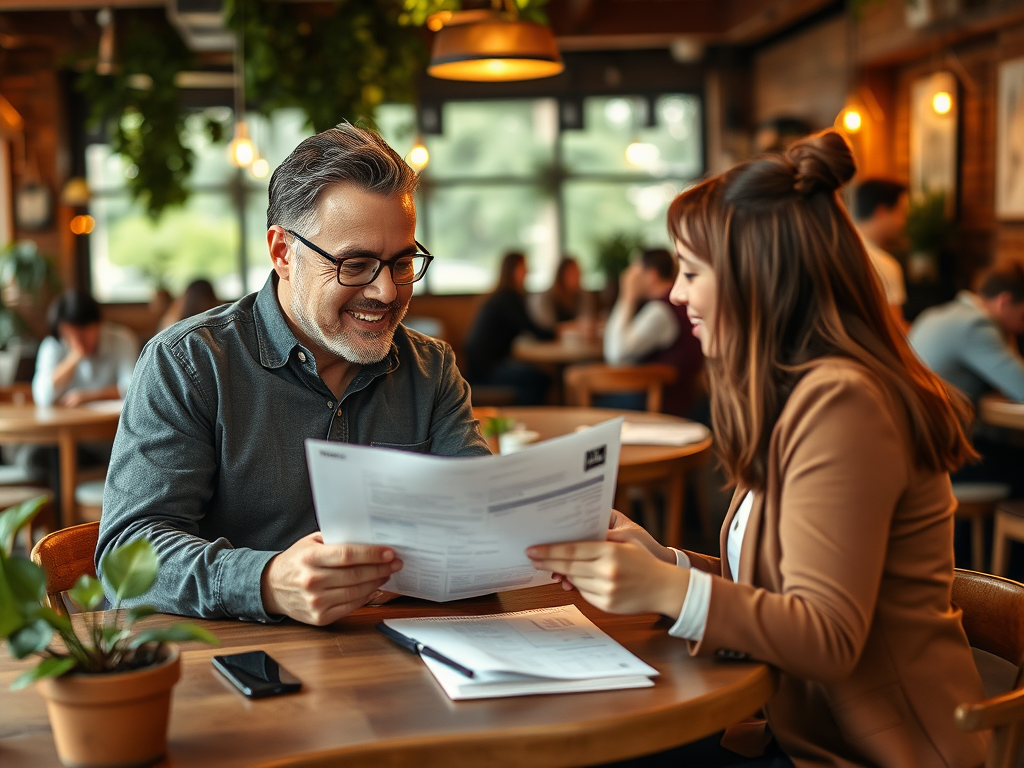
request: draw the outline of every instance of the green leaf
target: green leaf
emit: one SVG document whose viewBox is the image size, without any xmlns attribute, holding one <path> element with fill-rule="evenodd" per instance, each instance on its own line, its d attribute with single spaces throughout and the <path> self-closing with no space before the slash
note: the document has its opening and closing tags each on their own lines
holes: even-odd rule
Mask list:
<svg viewBox="0 0 1024 768">
<path fill-rule="evenodd" d="M 30 561 L 23 558 L 11 558 L 5 562 L 4 571 L 14 597 L 23 606 L 21 611 L 26 612 L 32 611 L 45 595 L 45 587 L 46 583 L 45 574 L 41 567 Z"/>
<path fill-rule="evenodd" d="M 46 495 L 41 495 L 9 508 L 0 513 L 0 545 L 6 553 L 11 553 L 15 533 L 23 526 L 32 520 L 46 501 Z"/>
<path fill-rule="evenodd" d="M 16 597 L 11 587 L 9 573 L 12 560 L 0 557 L 0 638 L 7 638 L 25 624 L 26 620 L 22 610 L 22 604 Z"/>
<path fill-rule="evenodd" d="M 41 619 L 24 626 L 10 636 L 8 640 L 8 647 L 12 656 L 17 659 L 21 659 L 33 653 L 39 653 L 46 649 L 53 636 L 53 628 L 45 621 Z"/>
<path fill-rule="evenodd" d="M 137 606 L 128 611 L 125 618 L 125 623 L 126 627 L 130 627 L 137 621 L 157 613 L 157 611 L 154 607 L 146 605 L 140 605 L 142 606 Z"/>
<path fill-rule="evenodd" d="M 101 605 L 104 598 L 102 585 L 96 578 L 83 574 L 77 581 L 72 589 L 68 591 L 68 595 L 83 611 L 94 611 Z"/>
<path fill-rule="evenodd" d="M 53 609 L 44 605 L 40 605 L 32 612 L 31 617 L 43 620 L 61 634 L 69 633 L 73 631 L 70 619 L 66 616 L 59 614 Z"/>
<path fill-rule="evenodd" d="M 46 658 L 35 667 L 15 679 L 11 686 L 11 690 L 17 690 L 25 687 L 39 680 L 63 675 L 77 666 L 77 661 L 73 658 Z"/>
<path fill-rule="evenodd" d="M 131 640 L 130 647 L 136 648 L 146 643 L 153 642 L 159 643 L 197 641 L 216 646 L 220 644 L 215 636 L 208 630 L 195 624 L 185 623 L 179 623 L 167 628 L 156 628 L 141 632 Z"/>
<path fill-rule="evenodd" d="M 130 631 L 127 627 L 121 628 L 114 625 L 103 626 L 102 632 L 102 636 L 105 648 L 110 649 L 114 648 L 117 644 L 122 642 L 130 635 Z"/>
<path fill-rule="evenodd" d="M 150 589 L 157 575 L 158 559 L 153 545 L 145 539 L 138 539 L 125 545 L 116 548 L 108 552 L 101 561 L 101 571 L 108 580 L 115 591 L 115 607 L 125 600 L 143 595 Z"/>
</svg>

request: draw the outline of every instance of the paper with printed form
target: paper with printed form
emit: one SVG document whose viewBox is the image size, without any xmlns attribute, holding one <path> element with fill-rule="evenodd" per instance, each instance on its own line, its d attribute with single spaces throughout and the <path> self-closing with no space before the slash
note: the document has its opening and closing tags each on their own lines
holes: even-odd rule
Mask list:
<svg viewBox="0 0 1024 768">
<path fill-rule="evenodd" d="M 551 583 L 551 573 L 535 570 L 524 552 L 532 544 L 605 539 L 616 484 L 622 418 L 617 418 L 581 432 L 539 443 L 515 454 L 465 458 L 449 458 L 310 439 L 305 442 L 315 508 L 325 543 L 388 544 L 405 564 L 381 589 L 420 598 L 445 601 Z"/>
<path fill-rule="evenodd" d="M 423 660 L 451 699 L 466 699 L 546 693 L 563 693 L 653 686 L 650 677 L 660 674 L 600 630 L 572 604 L 557 607 L 473 617 L 438 617 L 384 620 L 388 626 L 438 651 L 474 671 L 474 678 L 469 678 L 449 667 L 424 655 Z"/>
</svg>

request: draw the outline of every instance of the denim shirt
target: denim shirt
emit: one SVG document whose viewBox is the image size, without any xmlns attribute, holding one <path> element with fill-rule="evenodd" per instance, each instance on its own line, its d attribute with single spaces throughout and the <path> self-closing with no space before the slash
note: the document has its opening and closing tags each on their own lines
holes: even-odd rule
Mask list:
<svg viewBox="0 0 1024 768">
<path fill-rule="evenodd" d="M 97 562 L 108 549 L 141 537 L 154 543 L 162 565 L 154 588 L 142 598 L 121 603 L 125 608 L 145 602 L 164 612 L 200 617 L 269 621 L 261 599 L 261 575 L 270 558 L 317 528 L 303 442 L 309 437 L 450 456 L 489 454 L 472 414 L 468 387 L 447 344 L 398 326 L 389 355 L 376 364 L 361 367 L 339 402 L 320 377 L 312 353 L 300 344 L 288 326 L 276 296 L 277 276 L 272 273 L 263 289 L 232 304 L 181 322 L 156 335 L 144 348 L 125 401 L 106 480 Z M 109 600 L 114 596 L 108 583 L 103 584 Z"/>
</svg>

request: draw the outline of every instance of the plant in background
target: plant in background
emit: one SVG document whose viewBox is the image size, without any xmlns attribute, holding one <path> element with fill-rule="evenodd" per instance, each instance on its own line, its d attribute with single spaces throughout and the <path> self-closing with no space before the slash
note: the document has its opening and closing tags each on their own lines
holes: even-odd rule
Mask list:
<svg viewBox="0 0 1024 768">
<path fill-rule="evenodd" d="M 944 192 L 926 193 L 912 200 L 909 208 L 905 232 L 911 244 L 911 248 L 913 252 L 934 256 L 947 246 L 956 229 L 956 223 L 948 216 L 946 196 Z"/>
<path fill-rule="evenodd" d="M 42 658 L 38 665 L 19 676 L 10 687 L 17 689 L 46 678 L 57 677 L 73 671 L 84 673 L 112 673 L 129 671 L 152 665 L 159 659 L 163 644 L 169 642 L 198 641 L 216 645 L 218 641 L 207 629 L 183 622 L 166 628 L 134 631 L 136 622 L 156 612 L 152 607 L 142 605 L 124 612 L 115 610 L 85 615 L 81 631 L 68 619 L 43 603 L 46 592 L 46 579 L 42 568 L 25 558 L 12 556 L 15 533 L 32 520 L 46 497 L 40 497 L 0 512 L 0 638 L 6 639 L 9 651 L 15 658 L 22 659 L 34 654 Z M 123 600 L 142 596 L 150 589 L 157 575 L 158 561 L 152 543 L 140 539 L 112 550 L 105 555 L 99 568 L 116 592 L 113 608 L 117 609 Z M 101 583 L 95 578 L 83 575 L 67 594 L 82 610 L 92 612 L 101 607 L 104 597 Z M 54 644 L 55 634 L 63 642 Z"/>
<path fill-rule="evenodd" d="M 52 261 L 38 252 L 37 244 L 29 239 L 10 243 L 0 249 L 0 288 L 3 292 L 3 300 L 0 304 L 0 348 L 6 347 L 11 340 L 22 335 L 26 330 L 24 322 L 15 308 L 24 297 L 37 302 L 44 294 L 56 292 L 59 288 L 59 282 Z"/>
<path fill-rule="evenodd" d="M 641 235 L 630 233 L 616 233 L 600 241 L 596 245 L 598 266 L 605 276 L 609 283 L 616 281 L 629 264 L 633 254 L 644 248 L 644 241 Z"/>
<path fill-rule="evenodd" d="M 431 14 L 443 11 L 456 11 L 463 10 L 463 3 L 459 0 L 403 0 L 403 11 L 399 17 L 399 23 L 420 26 L 424 25 Z M 549 0 L 514 0 L 520 17 L 524 20 L 543 24 L 547 24 L 547 18 L 544 8 Z M 501 7 L 504 8 L 504 0 L 501 0 Z"/>
<path fill-rule="evenodd" d="M 495 416 L 486 417 L 482 426 L 482 435 L 486 438 L 497 437 L 514 429 L 516 425 L 515 420 L 509 417 Z"/>
</svg>

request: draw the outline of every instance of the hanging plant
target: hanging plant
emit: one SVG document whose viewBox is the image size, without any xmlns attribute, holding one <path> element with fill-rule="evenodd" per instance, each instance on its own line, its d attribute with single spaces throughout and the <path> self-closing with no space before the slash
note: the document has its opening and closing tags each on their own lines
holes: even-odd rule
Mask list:
<svg viewBox="0 0 1024 768">
<path fill-rule="evenodd" d="M 319 133 L 345 120 L 373 119 L 375 108 L 383 102 L 414 102 L 415 84 L 426 63 L 426 49 L 419 32 L 399 24 L 400 2 L 336 2 L 328 6 L 255 0 L 229 0 L 228 23 L 236 31 L 244 29 L 246 94 L 254 109 L 266 115 L 283 108 L 299 108 L 306 114 L 308 126 Z"/>
<path fill-rule="evenodd" d="M 121 45 L 117 55 L 117 69 L 111 74 L 97 74 L 93 68 L 82 73 L 78 81 L 78 87 L 92 107 L 90 123 L 105 127 L 113 151 L 124 157 L 127 186 L 134 201 L 141 203 L 149 215 L 156 220 L 168 206 L 181 205 L 188 197 L 187 182 L 195 156 L 185 142 L 185 112 L 181 110 L 175 78 L 178 72 L 194 67 L 194 57 L 161 15 L 121 12 L 126 32 L 120 36 Z M 214 140 L 219 139 L 220 125 L 209 126 Z"/>
<path fill-rule="evenodd" d="M 466 9 L 465 6 L 476 8 L 481 7 L 486 8 L 494 6 L 492 0 L 485 0 L 481 2 L 470 2 L 464 3 L 459 0 L 403 0 L 403 10 L 399 18 L 400 23 L 417 26 L 423 26 L 430 15 L 442 11 L 457 11 Z M 547 24 L 547 17 L 544 8 L 549 0 L 513 0 L 521 19 L 543 24 Z M 505 8 L 505 0 L 500 0 L 500 7 Z"/>
</svg>

